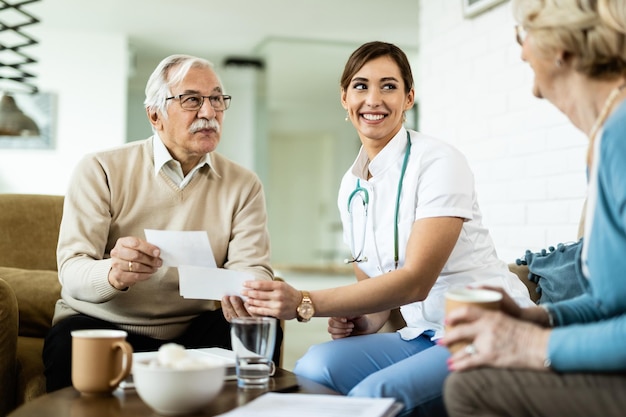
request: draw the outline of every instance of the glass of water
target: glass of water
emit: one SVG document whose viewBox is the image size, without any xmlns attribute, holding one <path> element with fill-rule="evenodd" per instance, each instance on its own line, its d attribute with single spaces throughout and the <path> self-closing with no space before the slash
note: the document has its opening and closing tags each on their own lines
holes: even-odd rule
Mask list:
<svg viewBox="0 0 626 417">
<path fill-rule="evenodd" d="M 277 319 L 269 317 L 239 317 L 231 320 L 231 338 L 232 348 L 236 356 L 236 367 L 238 387 L 246 389 L 251 388 L 267 388 L 269 383 L 269 377 L 275 373 L 275 365 L 272 360 L 275 344 Z"/>
</svg>

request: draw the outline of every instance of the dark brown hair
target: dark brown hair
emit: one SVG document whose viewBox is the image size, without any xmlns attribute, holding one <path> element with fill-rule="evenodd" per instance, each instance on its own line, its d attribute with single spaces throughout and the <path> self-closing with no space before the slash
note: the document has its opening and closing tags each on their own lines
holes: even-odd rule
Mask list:
<svg viewBox="0 0 626 417">
<path fill-rule="evenodd" d="M 406 54 L 398 47 L 390 43 L 376 41 L 365 43 L 353 52 L 345 65 L 343 73 L 340 80 L 340 86 L 342 90 L 347 90 L 351 80 L 356 73 L 368 62 L 377 58 L 385 56 L 389 56 L 398 66 L 400 70 L 404 84 L 405 93 L 408 94 L 413 87 L 413 80 L 412 71 Z"/>
</svg>

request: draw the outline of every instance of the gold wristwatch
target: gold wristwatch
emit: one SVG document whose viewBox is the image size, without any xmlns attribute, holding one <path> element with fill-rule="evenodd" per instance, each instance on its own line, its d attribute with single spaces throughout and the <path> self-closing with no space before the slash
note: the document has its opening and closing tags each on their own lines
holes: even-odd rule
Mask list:
<svg viewBox="0 0 626 417">
<path fill-rule="evenodd" d="M 302 300 L 300 304 L 297 308 L 297 320 L 300 322 L 308 322 L 314 315 L 315 311 L 310 295 L 308 291 L 302 291 Z"/>
</svg>

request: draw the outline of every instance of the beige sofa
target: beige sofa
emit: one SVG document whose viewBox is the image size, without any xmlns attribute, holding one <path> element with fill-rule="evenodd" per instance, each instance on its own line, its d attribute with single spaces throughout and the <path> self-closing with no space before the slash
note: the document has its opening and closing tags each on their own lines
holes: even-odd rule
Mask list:
<svg viewBox="0 0 626 417">
<path fill-rule="evenodd" d="M 44 337 L 50 327 L 55 304 L 60 295 L 60 284 L 58 280 L 56 258 L 56 248 L 63 203 L 63 196 L 0 194 L 0 416 L 6 415 L 10 410 L 23 403 L 45 393 L 45 379 L 43 375 L 42 349 Z"/>
</svg>

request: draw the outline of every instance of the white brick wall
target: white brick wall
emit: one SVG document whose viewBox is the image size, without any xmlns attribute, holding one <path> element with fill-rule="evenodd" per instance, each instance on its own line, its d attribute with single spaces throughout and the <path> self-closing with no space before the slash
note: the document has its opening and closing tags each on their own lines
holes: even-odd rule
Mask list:
<svg viewBox="0 0 626 417">
<path fill-rule="evenodd" d="M 545 100 L 537 100 L 532 94 L 533 73 L 527 64 L 521 61 L 521 49 L 514 39 L 514 22 L 510 2 L 506 2 L 472 19 L 463 19 L 461 0 L 421 0 L 419 24 L 420 51 L 415 75 L 417 94 L 420 105 L 420 131 L 438 137 L 455 145 L 466 155 L 475 174 L 476 185 L 485 225 L 491 230 L 500 258 L 510 263 L 528 249 L 535 251 L 558 243 L 575 240 L 586 187 L 585 167 L 586 137 L 571 125 L 565 116 Z"/>
</svg>

